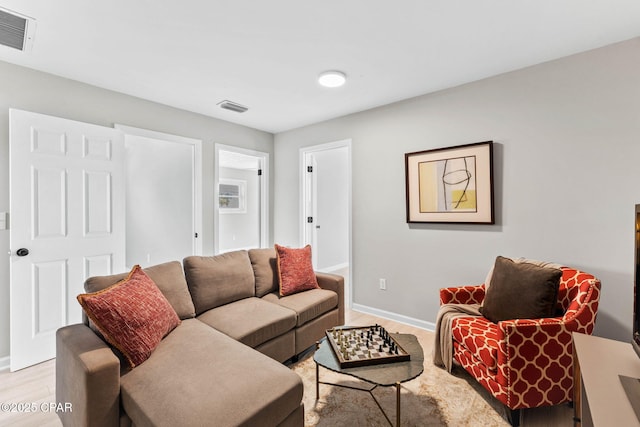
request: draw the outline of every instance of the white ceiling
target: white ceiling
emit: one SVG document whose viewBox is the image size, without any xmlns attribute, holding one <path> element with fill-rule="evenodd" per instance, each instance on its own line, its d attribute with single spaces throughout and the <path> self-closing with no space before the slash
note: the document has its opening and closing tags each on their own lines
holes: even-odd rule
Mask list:
<svg viewBox="0 0 640 427">
<path fill-rule="evenodd" d="M 32 50 L 26 53 L 0 46 L 0 59 L 127 94 L 271 132 L 279 132 L 453 86 L 639 36 L 640 32 L 640 0 L 325 0 L 321 1 L 289 0 L 106 0 L 0 0 L 1 7 L 35 18 L 37 25 Z M 316 75 L 327 69 L 343 70 L 348 76 L 348 83 L 340 89 L 327 89 L 317 85 Z M 240 114 L 220 109 L 216 104 L 225 99 L 250 107 L 248 112 Z"/>
</svg>

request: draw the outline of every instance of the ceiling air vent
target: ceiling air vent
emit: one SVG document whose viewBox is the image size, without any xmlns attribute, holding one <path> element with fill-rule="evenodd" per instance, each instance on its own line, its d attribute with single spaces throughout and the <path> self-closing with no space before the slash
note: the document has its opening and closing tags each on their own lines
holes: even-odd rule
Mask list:
<svg viewBox="0 0 640 427">
<path fill-rule="evenodd" d="M 224 100 L 217 104 L 221 107 L 221 108 L 240 113 L 246 112 L 249 108 L 244 106 L 228 100 Z"/>
<path fill-rule="evenodd" d="M 25 51 L 30 47 L 33 40 L 33 35 L 35 28 L 35 20 L 5 9 L 0 9 L 0 45 L 10 47 L 18 50 Z"/>
</svg>

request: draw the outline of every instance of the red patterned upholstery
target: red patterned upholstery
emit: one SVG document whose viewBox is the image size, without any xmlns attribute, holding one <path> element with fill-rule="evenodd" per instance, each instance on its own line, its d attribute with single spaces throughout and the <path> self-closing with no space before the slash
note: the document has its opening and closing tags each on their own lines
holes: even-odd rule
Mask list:
<svg viewBox="0 0 640 427">
<path fill-rule="evenodd" d="M 558 299 L 558 310 L 565 314 L 552 318 L 508 320 L 494 323 L 482 317 L 462 317 L 453 319 L 452 327 L 454 359 L 484 387 L 511 410 L 558 404 L 572 400 L 573 375 L 572 366 L 572 346 L 571 333 L 575 331 L 587 334 L 592 333 L 596 319 L 601 283 L 592 275 L 567 267 L 562 267 L 563 274 L 560 284 Z M 440 289 L 440 303 L 481 303 L 484 297 L 484 285 Z"/>
</svg>

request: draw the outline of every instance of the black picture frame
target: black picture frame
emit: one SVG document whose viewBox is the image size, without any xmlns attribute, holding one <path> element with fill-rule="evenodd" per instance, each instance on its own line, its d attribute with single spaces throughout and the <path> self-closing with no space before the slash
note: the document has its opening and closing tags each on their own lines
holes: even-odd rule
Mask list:
<svg viewBox="0 0 640 427">
<path fill-rule="evenodd" d="M 454 223 L 477 224 L 494 224 L 493 157 L 493 141 L 482 142 L 415 152 L 405 154 L 406 200 L 407 223 Z"/>
</svg>

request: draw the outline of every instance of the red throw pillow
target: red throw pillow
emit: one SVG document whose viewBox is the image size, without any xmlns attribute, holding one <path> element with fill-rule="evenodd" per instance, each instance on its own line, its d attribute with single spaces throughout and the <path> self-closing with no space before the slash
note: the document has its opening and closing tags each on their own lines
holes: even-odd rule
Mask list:
<svg viewBox="0 0 640 427">
<path fill-rule="evenodd" d="M 277 255 L 277 260 L 280 296 L 287 296 L 299 292 L 319 288 L 314 270 L 312 266 L 311 249 L 310 244 L 300 249 L 294 249 L 281 246 L 276 244 L 275 247 Z"/>
<path fill-rule="evenodd" d="M 107 341 L 121 352 L 133 368 L 146 360 L 165 336 L 181 323 L 173 308 L 154 282 L 146 274 L 139 265 L 135 265 L 126 278 L 107 288 L 98 292 L 78 295 L 77 299 L 87 314 Z"/>
</svg>

